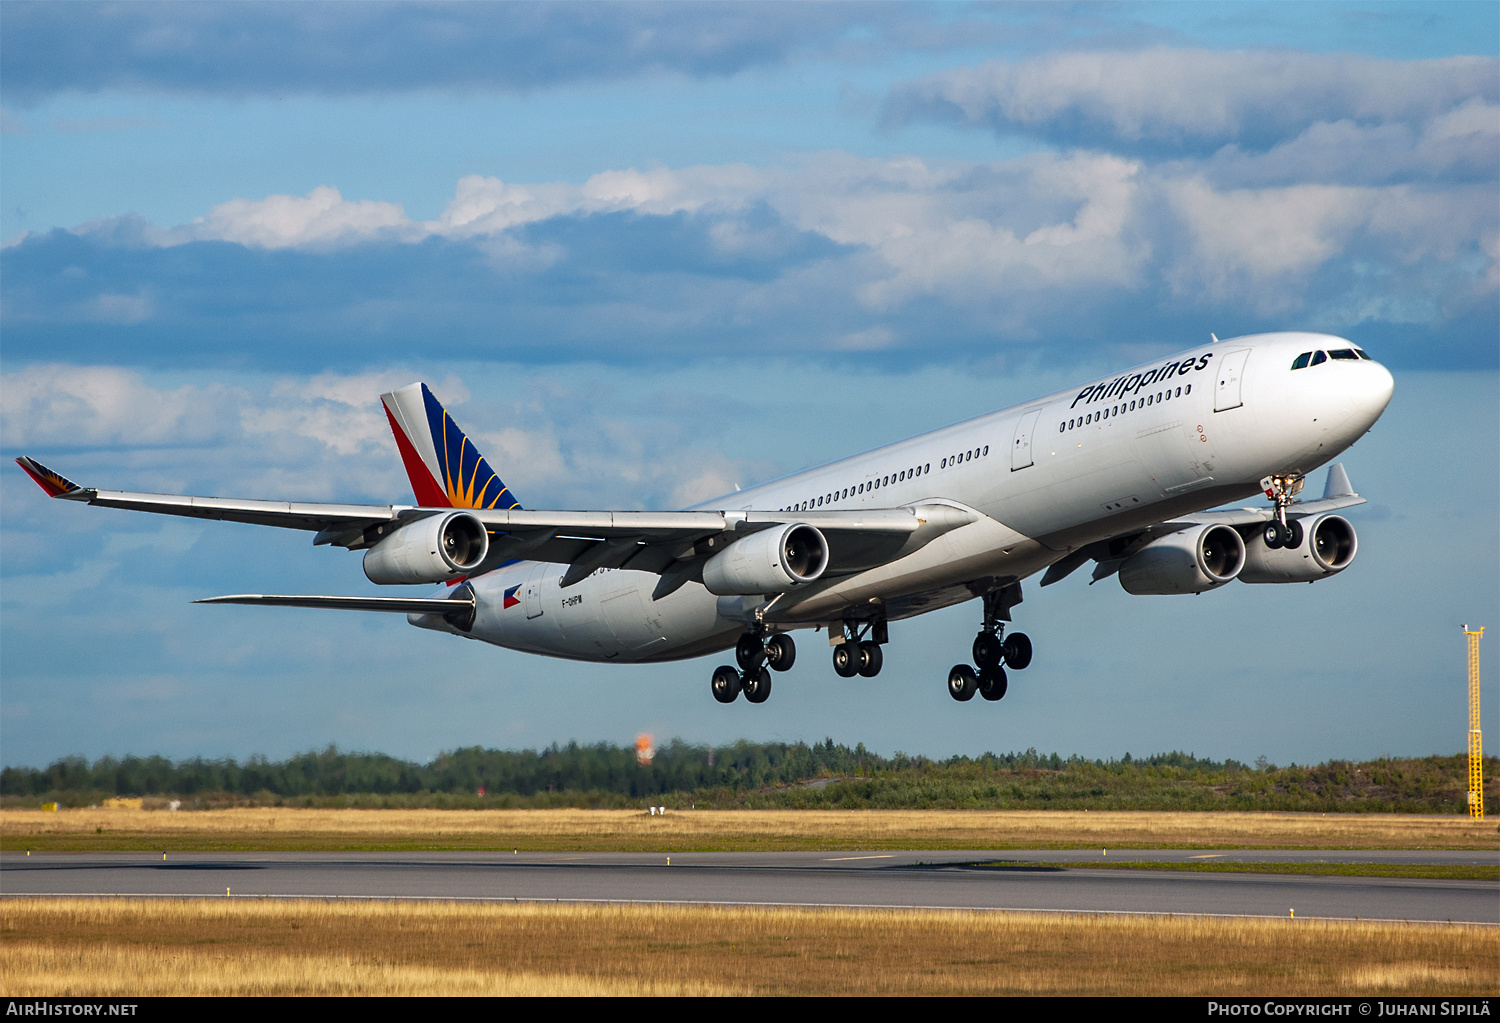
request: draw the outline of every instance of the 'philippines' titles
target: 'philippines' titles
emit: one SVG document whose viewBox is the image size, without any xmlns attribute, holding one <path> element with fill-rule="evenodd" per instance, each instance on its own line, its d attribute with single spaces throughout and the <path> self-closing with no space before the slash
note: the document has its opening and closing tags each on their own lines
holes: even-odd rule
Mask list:
<svg viewBox="0 0 1500 1023">
<path fill-rule="evenodd" d="M 1105 400 L 1137 394 L 1143 389 L 1156 383 L 1206 368 L 1214 353 L 1209 352 L 1196 359 L 1191 357 L 1178 361 L 1171 361 L 1160 367 L 1146 372 L 1123 375 L 1110 381 L 1092 385 L 1083 389 L 1070 405 L 1070 410 L 1082 400 L 1086 405 L 1098 400 Z"/>
</svg>

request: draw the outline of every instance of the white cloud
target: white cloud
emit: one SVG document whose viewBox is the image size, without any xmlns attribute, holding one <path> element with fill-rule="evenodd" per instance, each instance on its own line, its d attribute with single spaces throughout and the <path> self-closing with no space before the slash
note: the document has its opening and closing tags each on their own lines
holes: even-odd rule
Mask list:
<svg viewBox="0 0 1500 1023">
<path fill-rule="evenodd" d="M 893 117 L 939 115 L 1005 130 L 1033 131 L 1065 141 L 1214 145 L 1237 141 L 1268 145 L 1297 135 L 1314 123 L 1339 121 L 1428 123 L 1477 98 L 1494 101 L 1500 93 L 1500 62 L 1488 57 L 1457 57 L 1412 61 L 1389 60 L 1357 55 L 1271 50 L 1229 52 L 1161 48 L 1137 51 L 1056 53 L 1018 62 L 991 62 L 975 68 L 956 69 L 896 87 L 890 100 Z"/>
<path fill-rule="evenodd" d="M 260 200 L 233 199 L 213 207 L 207 215 L 171 233 L 173 243 L 201 240 L 229 241 L 255 248 L 275 249 L 295 247 L 328 248 L 375 240 L 418 241 L 426 232 L 408 219 L 401 204 L 367 200 L 345 201 L 336 187 L 318 186 L 305 196 L 273 195 Z"/>
<path fill-rule="evenodd" d="M 1215 190 L 1201 178 L 1163 182 L 1162 191 L 1188 239 L 1163 270 L 1175 293 L 1219 301 L 1238 298 L 1266 314 L 1302 306 L 1309 297 L 1307 278 L 1326 263 L 1357 248 L 1388 268 L 1430 260 L 1451 263 L 1495 234 L 1493 191 L 1482 185 L 1433 193 L 1408 186 L 1363 187 L 1303 185 L 1276 188 Z M 1361 299 L 1368 308 L 1410 308 L 1414 296 L 1403 297 L 1404 288 L 1396 281 L 1374 306 Z M 1486 245 L 1489 279 L 1495 277 L 1493 247 Z M 1429 293 L 1420 299 L 1430 306 L 1437 296 Z M 1419 292 L 1432 283 L 1424 279 L 1415 285 Z M 1408 314 L 1391 318 L 1408 321 Z"/>
<path fill-rule="evenodd" d="M 235 400 L 226 387 L 185 387 L 162 389 L 151 387 L 135 371 L 109 366 L 36 365 L 0 376 L 0 429 L 6 446 L 17 448 L 48 445 L 144 445 L 166 443 L 200 443 L 223 435 L 226 427 L 225 400 Z"/>
<path fill-rule="evenodd" d="M 1114 297 L 1162 285 L 1173 296 L 1238 303 L 1265 315 L 1338 298 L 1313 295 L 1312 273 L 1338 259 L 1353 260 L 1378 268 L 1405 266 L 1418 259 L 1448 261 L 1419 280 L 1390 282 L 1393 290 L 1419 289 L 1434 310 L 1493 286 L 1494 260 L 1484 248 L 1500 224 L 1484 174 L 1418 186 L 1424 167 L 1479 168 L 1500 140 L 1495 104 L 1470 99 L 1420 124 L 1322 121 L 1262 153 L 1227 145 L 1208 159 L 1157 163 L 1096 151 L 1045 153 L 986 163 L 858 156 L 834 151 L 763 169 L 733 165 L 605 171 L 583 182 L 510 183 L 474 175 L 459 180 L 446 211 L 436 220 L 414 223 L 394 203 L 346 202 L 335 189 L 224 203 L 193 224 L 163 230 L 128 217 L 81 227 L 125 244 L 169 244 L 209 235 L 261 247 L 332 247 L 447 237 L 481 249 L 498 275 L 525 274 L 566 263 L 572 253 L 559 241 L 532 242 L 515 229 L 551 218 L 632 211 L 644 217 L 694 213 L 710 249 L 726 257 L 760 261 L 774 272 L 760 280 L 698 279 L 692 288 L 605 289 L 587 306 L 590 318 L 642 335 L 682 334 L 712 322 L 744 323 L 814 307 L 890 315 L 932 298 L 995 331 L 1033 338 L 1047 317 L 1072 314 Z M 325 409 L 296 420 L 309 438 L 345 452 L 376 443 L 378 423 Z M 146 322 L 156 313 L 151 292 L 95 295 L 73 311 L 83 321 Z M 363 296 L 340 309 L 341 322 L 378 333 L 405 307 L 382 296 Z M 879 346 L 867 320 L 808 327 L 811 343 L 836 348 Z M 829 258 L 775 266 L 802 231 L 846 250 Z M 618 275 L 640 273 L 629 258 L 613 257 Z M 565 245 L 587 247 L 590 235 L 581 229 Z M 272 429 L 253 414 L 246 428 Z M 390 382 L 361 381 L 373 394 Z"/>
</svg>

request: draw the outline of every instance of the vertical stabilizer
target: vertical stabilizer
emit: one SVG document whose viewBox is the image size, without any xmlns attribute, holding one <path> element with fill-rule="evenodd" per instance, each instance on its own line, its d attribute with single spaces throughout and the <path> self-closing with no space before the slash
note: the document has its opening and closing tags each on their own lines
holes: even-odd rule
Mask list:
<svg viewBox="0 0 1500 1023">
<path fill-rule="evenodd" d="M 424 507 L 488 508 L 520 508 L 518 502 L 424 383 L 414 383 L 381 396 L 399 450 L 418 504 Z"/>
</svg>

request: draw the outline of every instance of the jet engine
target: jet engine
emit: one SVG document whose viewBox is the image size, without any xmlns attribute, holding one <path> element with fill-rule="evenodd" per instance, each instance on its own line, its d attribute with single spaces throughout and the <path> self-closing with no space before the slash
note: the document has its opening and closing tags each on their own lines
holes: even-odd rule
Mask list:
<svg viewBox="0 0 1500 1023">
<path fill-rule="evenodd" d="M 466 574 L 479 566 L 488 554 L 488 533 L 478 518 L 466 512 L 457 512 L 444 515 L 433 515 L 399 528 L 367 551 L 363 563 L 366 576 L 376 584 L 437 583 Z"/>
<path fill-rule="evenodd" d="M 717 596 L 779 593 L 818 579 L 828 566 L 829 554 L 826 539 L 818 529 L 806 524 L 794 523 L 760 531 L 734 542 L 703 564 L 703 581 L 706 588 Z"/>
<path fill-rule="evenodd" d="M 1268 548 L 1258 533 L 1247 545 L 1246 564 L 1238 578 L 1245 583 L 1276 583 L 1309 582 L 1340 572 L 1352 562 L 1357 551 L 1357 536 L 1351 522 L 1334 513 L 1305 517 L 1301 521 L 1301 543 L 1295 548 Z"/>
<path fill-rule="evenodd" d="M 1238 532 L 1226 525 L 1213 524 L 1192 527 L 1155 540 L 1123 562 L 1117 570 L 1122 587 L 1133 595 L 1151 595 L 1198 593 L 1217 588 L 1233 580 L 1245 565 L 1246 547 Z"/>
</svg>

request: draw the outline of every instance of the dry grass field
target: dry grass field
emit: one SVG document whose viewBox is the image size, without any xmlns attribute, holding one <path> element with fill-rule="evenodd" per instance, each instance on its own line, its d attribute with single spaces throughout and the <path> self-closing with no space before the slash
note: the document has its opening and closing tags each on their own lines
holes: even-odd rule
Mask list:
<svg viewBox="0 0 1500 1023">
<path fill-rule="evenodd" d="M 0 812 L 0 848 L 11 851 L 164 850 L 196 851 L 395 850 L 663 851 L 1074 848 L 1157 848 L 1500 849 L 1500 833 L 1495 823 L 1461 817 L 1250 812 L 751 810 L 673 812 L 660 817 L 633 810 L 396 810 L 253 808 L 185 812 L 98 808 L 49 811 L 9 809 Z"/>
<path fill-rule="evenodd" d="M 1500 930 L 1478 926 L 1250 919 L 701 907 L 225 900 L 25 899 L 0 900 L 0 995 L 279 995 L 706 994 L 1475 995 L 1500 993 Z"/>
</svg>

